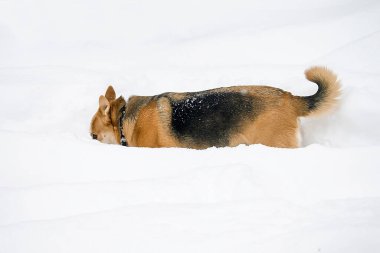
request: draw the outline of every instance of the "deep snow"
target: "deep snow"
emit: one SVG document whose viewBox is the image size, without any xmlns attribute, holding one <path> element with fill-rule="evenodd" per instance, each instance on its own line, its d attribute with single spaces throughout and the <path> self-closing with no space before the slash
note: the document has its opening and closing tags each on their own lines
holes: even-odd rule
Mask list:
<svg viewBox="0 0 380 253">
<path fill-rule="evenodd" d="M 380 252 L 380 236 L 380 87 L 380 3 L 374 0 L 358 1 L 345 0 L 301 1 L 293 0 L 243 1 L 110 1 L 20 1 L 0 1 L 0 150 L 0 252 L 307 252 Z M 201 150 L 128 148 L 102 144 L 92 140 L 88 132 L 90 119 L 97 106 L 98 97 L 112 83 L 119 95 L 152 95 L 168 91 L 194 91 L 223 86 L 243 84 L 265 84 L 285 89 L 299 95 L 309 95 L 316 91 L 315 85 L 304 80 L 303 71 L 311 65 L 325 65 L 335 71 L 342 81 L 343 93 L 339 108 L 328 116 L 302 120 L 303 147 L 295 150 L 270 148 L 261 145 Z"/>
</svg>

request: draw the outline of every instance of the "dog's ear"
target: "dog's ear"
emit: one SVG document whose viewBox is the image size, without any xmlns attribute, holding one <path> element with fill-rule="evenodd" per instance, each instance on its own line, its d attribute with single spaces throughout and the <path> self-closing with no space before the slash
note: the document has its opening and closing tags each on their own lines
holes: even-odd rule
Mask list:
<svg viewBox="0 0 380 253">
<path fill-rule="evenodd" d="M 99 108 L 104 115 L 107 115 L 110 107 L 110 104 L 108 100 L 105 96 L 101 95 L 99 98 Z"/>
<path fill-rule="evenodd" d="M 111 101 L 115 100 L 116 96 L 116 94 L 112 86 L 110 84 L 110 87 L 109 85 L 105 94 L 105 98 L 107 98 L 109 102 L 113 102 Z"/>
</svg>

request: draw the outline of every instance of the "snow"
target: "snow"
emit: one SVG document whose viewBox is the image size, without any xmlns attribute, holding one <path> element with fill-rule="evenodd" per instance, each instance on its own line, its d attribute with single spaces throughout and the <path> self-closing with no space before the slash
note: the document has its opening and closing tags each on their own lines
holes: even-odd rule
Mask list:
<svg viewBox="0 0 380 253">
<path fill-rule="evenodd" d="M 357 252 L 376 253 L 380 251 L 380 112 L 380 50 L 380 2 L 373 0 L 358 1 L 346 0 L 300 1 L 296 0 L 238 1 L 120 1 L 7 1 L 0 1 L 0 224 L 0 252 L 292 252 Z M 284 89 L 298 95 L 311 95 L 317 87 L 304 79 L 303 71 L 313 65 L 324 65 L 334 70 L 342 81 L 343 93 L 340 106 L 334 113 L 323 117 L 302 119 L 302 149 L 277 149 L 259 145 L 230 148 L 212 148 L 205 150 L 128 148 L 94 142 L 89 135 L 89 123 L 97 107 L 98 98 L 111 83 L 119 95 L 153 95 L 169 91 L 195 91 L 231 85 L 248 84 L 270 85 Z"/>
</svg>

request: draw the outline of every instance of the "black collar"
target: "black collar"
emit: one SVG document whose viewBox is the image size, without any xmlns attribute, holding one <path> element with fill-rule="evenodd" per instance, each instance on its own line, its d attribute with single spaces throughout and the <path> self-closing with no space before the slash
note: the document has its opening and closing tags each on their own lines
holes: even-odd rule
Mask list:
<svg viewBox="0 0 380 253">
<path fill-rule="evenodd" d="M 120 143 L 123 146 L 128 146 L 128 144 L 123 131 L 123 123 L 125 119 L 126 115 L 126 109 L 125 104 L 120 110 L 120 112 L 121 116 L 120 116 L 118 124 L 119 124 Z"/>
</svg>

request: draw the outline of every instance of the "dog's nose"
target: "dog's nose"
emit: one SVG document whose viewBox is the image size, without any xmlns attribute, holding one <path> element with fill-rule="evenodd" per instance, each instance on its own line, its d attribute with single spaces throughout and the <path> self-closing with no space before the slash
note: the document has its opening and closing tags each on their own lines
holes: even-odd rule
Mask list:
<svg viewBox="0 0 380 253">
<path fill-rule="evenodd" d="M 92 133 L 93 134 L 91 134 L 93 139 L 97 139 L 97 135 Z"/>
</svg>

